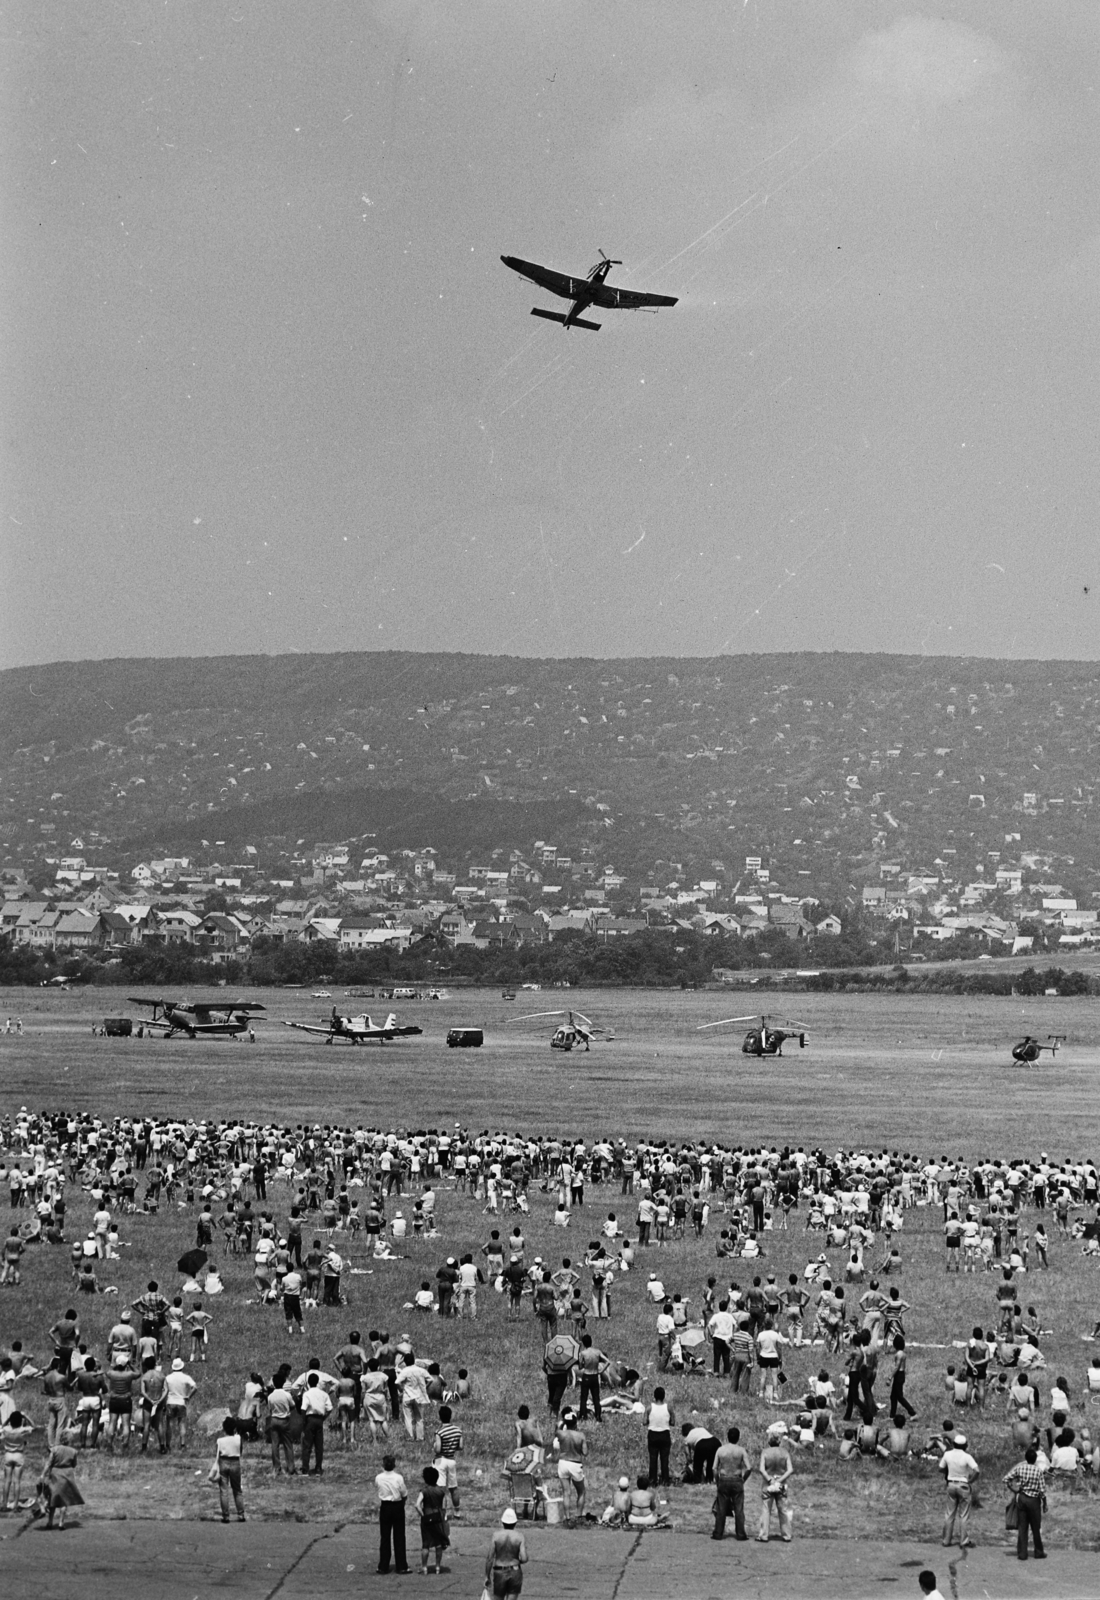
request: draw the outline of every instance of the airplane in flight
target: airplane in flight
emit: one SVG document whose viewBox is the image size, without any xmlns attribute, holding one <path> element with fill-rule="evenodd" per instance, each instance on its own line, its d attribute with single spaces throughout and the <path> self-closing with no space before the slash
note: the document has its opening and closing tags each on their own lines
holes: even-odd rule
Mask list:
<svg viewBox="0 0 1100 1600">
<path fill-rule="evenodd" d="M 673 306 L 678 302 L 675 297 L 615 288 L 606 281 L 611 268 L 622 263 L 609 258 L 601 251 L 601 260 L 593 266 L 585 278 L 578 278 L 511 256 L 501 256 L 502 263 L 523 277 L 560 297 L 574 301 L 569 313 L 559 313 L 533 306 L 531 315 L 559 323 L 566 329 L 577 327 L 598 331 L 602 324 L 584 318 L 582 314 L 590 308 L 634 310 Z"/>
<path fill-rule="evenodd" d="M 807 1030 L 801 1024 L 785 1022 L 783 1027 L 770 1026 L 768 1015 L 757 1017 L 753 1015 L 735 1017 L 701 1025 L 695 1031 L 699 1031 L 732 1023 L 751 1022 L 755 1024 L 745 1035 L 742 1044 L 742 1053 L 759 1057 L 770 1056 L 782 1057 L 782 1046 L 787 1040 L 797 1039 L 800 1048 L 805 1048 Z"/>
<path fill-rule="evenodd" d="M 330 1045 L 339 1039 L 354 1045 L 358 1045 L 376 1041 L 380 1044 L 398 1038 L 422 1034 L 423 1029 L 415 1025 L 398 1026 L 395 1013 L 390 1012 L 383 1024 L 374 1023 L 368 1014 L 353 1017 L 340 1015 L 334 1007 L 330 1018 L 324 1025 L 318 1026 L 283 1020 L 285 1026 L 321 1037 Z"/>
<path fill-rule="evenodd" d="M 266 1009 L 262 1004 L 235 1000 L 223 1002 L 194 1004 L 131 996 L 130 1003 L 152 1009 L 152 1017 L 143 1023 L 146 1031 L 156 1028 L 162 1029 L 166 1038 L 182 1032 L 192 1039 L 201 1036 L 235 1036 L 252 1031 L 252 1013 L 262 1012 Z"/>
</svg>

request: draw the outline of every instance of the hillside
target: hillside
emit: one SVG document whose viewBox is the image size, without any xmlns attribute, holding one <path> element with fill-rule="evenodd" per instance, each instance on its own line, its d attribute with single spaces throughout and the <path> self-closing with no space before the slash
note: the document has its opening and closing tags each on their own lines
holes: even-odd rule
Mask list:
<svg viewBox="0 0 1100 1600">
<path fill-rule="evenodd" d="M 747 853 L 774 860 L 784 880 L 809 872 L 819 890 L 885 858 L 915 869 L 952 850 L 959 871 L 972 873 L 991 851 L 1029 852 L 1069 861 L 1082 888 L 1100 866 L 1095 814 L 1100 737 L 1100 665 L 842 654 L 747 655 L 713 659 L 547 660 L 469 655 L 363 653 L 64 663 L 0 673 L 0 757 L 5 775 L 0 853 L 13 861 L 65 849 L 79 836 L 89 857 L 191 849 L 222 840 L 224 857 L 248 843 L 347 838 L 372 833 L 385 845 L 434 846 L 461 859 L 498 844 L 552 837 L 561 849 L 588 847 L 622 872 L 646 872 L 659 859 L 700 873 L 720 861 L 734 878 Z"/>
</svg>

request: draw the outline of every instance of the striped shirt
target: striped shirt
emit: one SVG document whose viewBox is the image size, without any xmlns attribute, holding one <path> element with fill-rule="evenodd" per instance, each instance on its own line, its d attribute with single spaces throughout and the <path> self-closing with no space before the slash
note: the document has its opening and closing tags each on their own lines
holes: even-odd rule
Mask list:
<svg viewBox="0 0 1100 1600">
<path fill-rule="evenodd" d="M 434 1446 L 437 1457 L 452 1458 L 463 1448 L 463 1436 L 461 1428 L 453 1423 L 445 1423 L 440 1425 L 435 1437 Z"/>
</svg>

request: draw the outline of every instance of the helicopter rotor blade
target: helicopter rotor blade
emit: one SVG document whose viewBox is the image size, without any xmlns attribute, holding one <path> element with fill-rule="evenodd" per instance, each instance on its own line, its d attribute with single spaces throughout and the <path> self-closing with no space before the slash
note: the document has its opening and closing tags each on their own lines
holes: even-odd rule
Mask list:
<svg viewBox="0 0 1100 1600">
<path fill-rule="evenodd" d="M 754 1022 L 758 1021 L 757 1014 L 746 1016 L 740 1016 L 716 1021 L 698 1026 L 695 1031 L 702 1031 L 705 1029 L 721 1026 L 731 1023 Z"/>
<path fill-rule="evenodd" d="M 507 1018 L 507 1023 L 515 1023 L 526 1020 L 530 1020 L 547 1017 L 565 1015 L 564 1011 L 560 1009 L 544 1011 Z"/>
</svg>

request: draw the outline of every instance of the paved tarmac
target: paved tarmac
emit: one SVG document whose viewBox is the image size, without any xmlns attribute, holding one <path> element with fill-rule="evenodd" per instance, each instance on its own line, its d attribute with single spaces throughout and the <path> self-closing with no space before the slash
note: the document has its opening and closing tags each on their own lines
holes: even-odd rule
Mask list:
<svg viewBox="0 0 1100 1600">
<path fill-rule="evenodd" d="M 393 1593 L 410 1600 L 441 1596 L 478 1600 L 489 1530 L 457 1526 L 443 1576 L 377 1575 L 378 1531 L 376 1523 L 329 1524 L 286 1522 L 89 1521 L 56 1533 L 35 1525 L 16 1538 L 16 1520 L 7 1518 L 0 1533 L 0 1564 L 4 1593 L 40 1600 L 202 1600 L 214 1595 L 230 1600 L 348 1600 Z M 636 1534 L 540 1528 L 527 1534 L 529 1557 L 523 1592 L 525 1600 L 737 1600 L 852 1600 L 887 1594 L 918 1596 L 917 1572 L 928 1566 L 936 1572 L 942 1594 L 954 1600 L 1099 1600 L 1100 1554 L 1053 1550 L 1046 1561 L 1020 1563 L 1004 1545 L 945 1551 L 939 1544 L 863 1544 L 855 1541 L 796 1539 L 791 1545 L 723 1542 L 669 1532 Z"/>
</svg>

